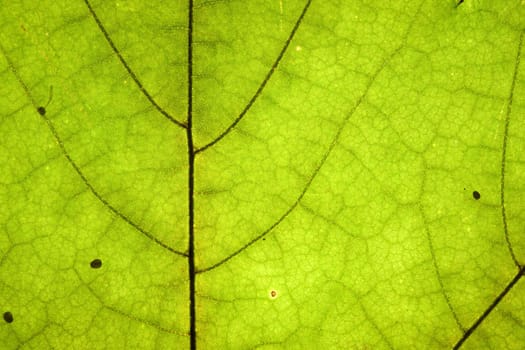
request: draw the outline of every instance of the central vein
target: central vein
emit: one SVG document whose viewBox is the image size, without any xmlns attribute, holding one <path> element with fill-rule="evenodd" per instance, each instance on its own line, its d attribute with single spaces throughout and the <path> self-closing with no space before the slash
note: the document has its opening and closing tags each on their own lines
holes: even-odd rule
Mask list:
<svg viewBox="0 0 525 350">
<path fill-rule="evenodd" d="M 188 61 L 187 66 L 188 74 L 187 121 L 187 135 L 188 157 L 188 247 L 189 294 L 190 304 L 189 302 L 190 323 L 190 350 L 196 350 L 196 316 L 195 293 L 195 256 L 194 233 L 194 172 L 195 156 L 192 131 L 192 68 L 193 64 L 192 60 L 193 30 L 193 0 L 189 0 L 188 25 Z"/>
</svg>

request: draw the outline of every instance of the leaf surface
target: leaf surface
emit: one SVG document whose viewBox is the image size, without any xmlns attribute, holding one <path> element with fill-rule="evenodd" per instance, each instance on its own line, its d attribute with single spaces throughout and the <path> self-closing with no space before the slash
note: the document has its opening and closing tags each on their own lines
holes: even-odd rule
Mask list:
<svg viewBox="0 0 525 350">
<path fill-rule="evenodd" d="M 337 1 L 213 1 L 165 2 L 72 0 L 68 1 L 12 2 L 0 8 L 0 90 L 0 301 L 2 349 L 320 349 L 517 349 L 525 347 L 525 320 L 523 294 L 524 253 L 525 131 L 525 7 L 521 1 L 416 1 L 404 3 Z"/>
</svg>

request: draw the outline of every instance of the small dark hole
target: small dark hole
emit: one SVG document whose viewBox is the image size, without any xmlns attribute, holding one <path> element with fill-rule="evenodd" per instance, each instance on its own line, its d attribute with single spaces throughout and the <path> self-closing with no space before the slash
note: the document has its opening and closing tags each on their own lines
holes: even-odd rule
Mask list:
<svg viewBox="0 0 525 350">
<path fill-rule="evenodd" d="M 3 314 L 3 319 L 4 317 L 5 322 L 10 323 L 12 323 L 14 319 L 13 320 L 13 316 L 11 312 L 8 311 Z"/>
<path fill-rule="evenodd" d="M 46 110 L 43 106 L 39 106 L 37 109 L 38 113 L 43 116 L 46 114 Z"/>
<path fill-rule="evenodd" d="M 479 192 L 478 191 L 474 191 L 473 193 L 473 197 L 475 200 L 479 200 L 481 196 Z"/>
<path fill-rule="evenodd" d="M 91 268 L 97 269 L 101 267 L 102 265 L 102 261 L 99 259 L 94 259 L 90 264 Z"/>
</svg>

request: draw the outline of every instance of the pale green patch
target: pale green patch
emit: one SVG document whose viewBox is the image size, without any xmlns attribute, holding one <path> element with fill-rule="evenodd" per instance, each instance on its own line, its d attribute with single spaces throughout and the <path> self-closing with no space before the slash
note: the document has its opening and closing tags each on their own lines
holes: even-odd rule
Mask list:
<svg viewBox="0 0 525 350">
<path fill-rule="evenodd" d="M 183 1 L 8 1 L 0 9 L 0 257 L 0 348 L 8 349 L 189 349 L 190 316 L 188 258 L 188 215 L 194 215 L 197 349 L 434 349 L 517 349 L 525 347 L 524 285 L 519 272 L 525 256 L 525 61 L 525 6 L 521 0 L 465 0 L 457 7 L 455 1 L 313 1 L 301 18 L 307 0 L 194 1 L 192 102 L 195 157 L 194 213 L 189 213 L 187 124 L 188 94 L 188 4 Z"/>
</svg>

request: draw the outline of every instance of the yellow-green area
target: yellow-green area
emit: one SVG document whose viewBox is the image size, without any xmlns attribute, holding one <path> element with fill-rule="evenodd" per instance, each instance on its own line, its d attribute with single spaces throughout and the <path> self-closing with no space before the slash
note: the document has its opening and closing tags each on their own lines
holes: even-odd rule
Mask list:
<svg viewBox="0 0 525 350">
<path fill-rule="evenodd" d="M 189 215 L 194 217 L 197 349 L 452 349 L 525 349 L 525 283 L 518 274 L 525 258 L 525 3 L 520 0 L 466 0 L 364 1 L 322 0 L 186 1 L 21 0 L 0 5 L 0 280 L 0 349 L 190 349 L 190 322 L 188 257 Z M 188 70 L 191 63 L 192 135 L 196 152 L 192 213 L 188 201 Z M 191 62 L 188 58 L 189 4 L 192 8 Z"/>
</svg>

